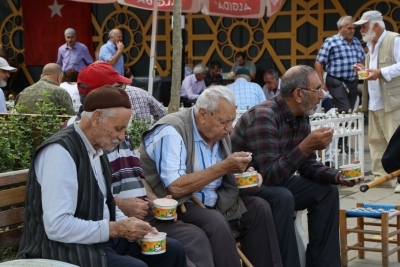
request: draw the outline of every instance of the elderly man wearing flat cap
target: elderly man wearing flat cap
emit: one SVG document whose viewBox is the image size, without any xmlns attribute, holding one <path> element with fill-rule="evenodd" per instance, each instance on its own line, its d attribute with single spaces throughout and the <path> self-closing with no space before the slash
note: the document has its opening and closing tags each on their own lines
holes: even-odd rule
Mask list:
<svg viewBox="0 0 400 267">
<path fill-rule="evenodd" d="M 0 88 L 2 88 L 6 86 L 7 85 L 7 81 L 10 76 L 10 72 L 15 72 L 18 70 L 17 69 L 10 66 L 9 65 L 7 61 L 4 58 L 0 57 Z M 7 113 L 7 111 L 5 103 L 5 99 L 3 91 L 1 89 L 0 96 L 0 113 Z"/>
<path fill-rule="evenodd" d="M 125 139 L 125 131 L 131 117 L 131 104 L 126 91 L 109 86 L 105 86 L 89 93 L 86 98 L 81 120 L 52 136 L 37 149 L 32 159 L 27 182 L 27 194 L 25 200 L 25 220 L 28 224 L 24 228 L 18 254 L 18 258 L 42 258 L 58 260 L 81 266 L 144 266 L 187 266 L 184 248 L 178 241 L 168 238 L 166 253 L 155 255 L 143 255 L 138 241 L 149 233 L 158 234 L 157 230 L 142 220 L 124 215 L 116 205 L 111 190 L 111 172 L 107 157 L 103 154 L 103 150 L 110 150 Z"/>
<path fill-rule="evenodd" d="M 146 221 L 152 226 L 157 228 L 159 231 L 166 232 L 168 236 L 177 240 L 183 244 L 187 257 L 187 267 L 213 267 L 212 254 L 212 249 L 207 237 L 201 229 L 191 224 L 186 224 L 179 220 L 159 220 L 155 218 L 152 212 L 152 206 L 146 199 L 154 200 L 157 198 L 145 180 L 142 171 L 139 155 L 134 149 L 129 137 L 126 134 L 124 142 L 120 142 L 118 146 L 106 153 L 110 163 L 110 167 L 112 175 L 112 193 L 117 206 L 125 215 Z M 130 83 L 130 80 L 118 74 L 109 63 L 103 62 L 99 62 L 91 65 L 83 69 L 78 76 L 78 83 L 82 102 L 86 108 L 86 101 L 85 99 L 87 92 L 96 91 L 97 87 L 107 84 L 113 84 L 113 88 L 124 88 L 126 83 Z M 143 104 L 143 100 L 132 98 L 128 88 L 127 90 L 132 106 L 139 102 Z M 82 107 L 76 118 L 70 120 L 69 125 L 74 121 L 79 121 L 81 112 L 84 109 Z"/>
<path fill-rule="evenodd" d="M 250 73 L 249 69 L 245 68 L 239 68 L 235 74 L 235 82 L 226 86 L 231 89 L 235 97 L 237 108 L 239 110 L 245 110 L 250 108 L 266 100 L 265 95 L 261 87 L 256 83 L 251 82 Z"/>
<path fill-rule="evenodd" d="M 71 28 L 67 28 L 64 33 L 66 43 L 59 47 L 58 52 L 58 58 L 56 63 L 61 67 L 63 72 L 70 69 L 73 69 L 79 72 L 83 68 L 93 63 L 93 59 L 89 52 L 87 46 L 81 43 L 76 41 L 76 31 Z"/>
<path fill-rule="evenodd" d="M 365 70 L 369 73 L 365 80 L 362 95 L 362 110 L 368 113 L 368 139 L 372 161 L 372 172 L 377 177 L 387 175 L 381 164 L 381 159 L 385 151 L 392 136 L 400 124 L 400 34 L 385 30 L 385 25 L 382 15 L 379 11 L 374 10 L 363 13 L 362 18 L 353 24 L 360 26 L 360 30 L 364 42 L 366 42 L 369 50 L 365 62 L 365 66 L 359 63 L 353 66 L 355 71 Z M 400 194 L 400 185 L 397 185 L 395 192 Z"/>
</svg>

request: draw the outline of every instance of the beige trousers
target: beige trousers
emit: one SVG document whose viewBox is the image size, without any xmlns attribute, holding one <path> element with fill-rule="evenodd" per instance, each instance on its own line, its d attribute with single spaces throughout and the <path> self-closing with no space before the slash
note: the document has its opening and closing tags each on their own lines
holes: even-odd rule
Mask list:
<svg viewBox="0 0 400 267">
<path fill-rule="evenodd" d="M 369 121 L 368 134 L 368 139 L 370 151 L 372 162 L 372 173 L 376 176 L 382 176 L 387 174 L 382 167 L 381 160 L 384 153 L 392 136 L 400 124 L 400 109 L 395 110 L 390 112 L 385 112 L 382 108 L 381 110 L 373 111 L 369 110 L 368 117 Z"/>
</svg>

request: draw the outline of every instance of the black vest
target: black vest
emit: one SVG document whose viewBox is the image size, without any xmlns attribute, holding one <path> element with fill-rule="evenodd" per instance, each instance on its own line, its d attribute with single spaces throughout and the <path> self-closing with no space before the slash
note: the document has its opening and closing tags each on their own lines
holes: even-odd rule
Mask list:
<svg viewBox="0 0 400 267">
<path fill-rule="evenodd" d="M 83 267 L 88 266 L 107 266 L 107 258 L 101 243 L 99 244 L 88 245 L 72 243 L 62 243 L 48 239 L 44 229 L 41 190 L 41 186 L 37 181 L 34 166 L 34 162 L 39 151 L 46 146 L 53 143 L 58 143 L 68 151 L 75 162 L 77 168 L 78 190 L 78 194 L 77 207 L 74 216 L 81 219 L 86 220 L 98 221 L 103 219 L 103 215 L 104 197 L 97 183 L 84 142 L 75 130 L 73 125 L 70 126 L 60 131 L 48 139 L 36 150 L 31 162 L 27 180 L 25 200 L 25 212 L 23 233 L 18 254 L 18 258 L 39 258 L 52 259 L 70 263 Z M 110 212 L 110 220 L 115 222 L 115 204 L 111 190 L 111 173 L 107 156 L 101 155 L 101 162 L 107 189 L 107 200 L 106 202 Z"/>
</svg>

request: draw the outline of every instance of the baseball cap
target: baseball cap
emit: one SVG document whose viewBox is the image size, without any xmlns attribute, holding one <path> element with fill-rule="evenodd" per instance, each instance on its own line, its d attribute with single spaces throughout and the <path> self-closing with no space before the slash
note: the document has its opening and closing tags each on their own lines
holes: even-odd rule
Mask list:
<svg viewBox="0 0 400 267">
<path fill-rule="evenodd" d="M 17 70 L 16 68 L 9 66 L 8 62 L 4 59 L 5 58 L 0 57 L 0 69 L 11 72 L 16 72 Z"/>
<path fill-rule="evenodd" d="M 96 62 L 82 69 L 78 75 L 78 81 L 77 79 L 78 88 L 79 92 L 83 94 L 87 94 L 93 90 L 101 87 L 105 85 L 113 85 L 118 82 L 125 84 L 131 84 L 132 80 L 122 76 L 116 71 L 113 68 L 109 63 L 105 62 Z"/>
<path fill-rule="evenodd" d="M 368 11 L 364 13 L 363 14 L 360 20 L 359 20 L 355 22 L 354 21 L 354 25 L 361 25 L 369 21 L 383 21 L 383 19 L 382 15 L 379 11 L 373 10 L 372 11 Z"/>
<path fill-rule="evenodd" d="M 236 71 L 236 76 L 239 75 L 246 75 L 250 77 L 250 73 L 249 69 L 243 67 L 239 69 Z"/>
</svg>

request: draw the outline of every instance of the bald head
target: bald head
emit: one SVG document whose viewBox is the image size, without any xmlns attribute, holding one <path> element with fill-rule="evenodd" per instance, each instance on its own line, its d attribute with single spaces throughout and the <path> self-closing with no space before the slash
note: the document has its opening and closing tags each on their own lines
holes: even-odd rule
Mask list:
<svg viewBox="0 0 400 267">
<path fill-rule="evenodd" d="M 122 32 L 118 29 L 114 29 L 110 31 L 108 37 L 109 37 L 109 41 L 113 43 L 114 44 L 116 44 L 118 42 L 122 42 Z"/>
<path fill-rule="evenodd" d="M 282 77 L 280 90 L 281 94 L 284 98 L 288 96 L 297 88 L 307 88 L 308 78 L 308 76 L 312 73 L 316 73 L 315 69 L 311 67 L 304 65 L 298 65 L 293 67 L 286 71 L 286 72 Z"/>
<path fill-rule="evenodd" d="M 58 84 L 58 85 L 61 83 L 62 79 L 62 70 L 60 66 L 58 64 L 54 63 L 49 63 L 45 65 L 42 72 L 41 78 L 47 78 L 52 80 Z"/>
</svg>

